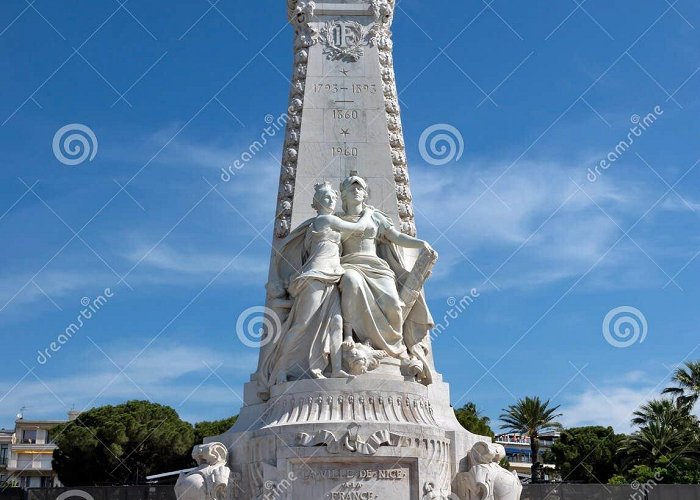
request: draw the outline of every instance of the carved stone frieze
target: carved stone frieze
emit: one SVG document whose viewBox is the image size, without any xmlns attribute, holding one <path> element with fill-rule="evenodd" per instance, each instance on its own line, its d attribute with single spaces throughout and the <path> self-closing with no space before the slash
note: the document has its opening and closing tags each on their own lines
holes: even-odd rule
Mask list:
<svg viewBox="0 0 700 500">
<path fill-rule="evenodd" d="M 421 396 L 405 395 L 368 391 L 345 394 L 326 395 L 322 394 L 309 394 L 303 397 L 284 395 L 269 400 L 267 411 L 262 419 L 269 426 L 279 426 L 301 423 L 342 422 L 348 419 L 359 422 L 373 422 L 402 423 L 437 426 L 432 407 L 427 398 Z"/>
<path fill-rule="evenodd" d="M 381 446 L 399 447 L 408 446 L 410 443 L 410 438 L 389 431 L 385 429 L 376 431 L 364 439 L 360 434 L 361 426 L 354 423 L 349 425 L 347 431 L 337 435 L 330 431 L 326 430 L 321 430 L 313 434 L 304 433 L 302 432 L 297 435 L 297 445 L 302 447 L 325 446 L 329 454 L 337 454 L 350 452 L 368 456 L 374 455 Z"/>
</svg>

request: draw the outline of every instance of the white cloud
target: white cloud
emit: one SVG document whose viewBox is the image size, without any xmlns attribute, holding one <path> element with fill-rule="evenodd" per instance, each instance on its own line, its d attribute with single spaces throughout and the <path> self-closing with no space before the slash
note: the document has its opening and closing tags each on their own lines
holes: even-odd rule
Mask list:
<svg viewBox="0 0 700 500">
<path fill-rule="evenodd" d="M 76 297 L 75 304 L 78 308 L 80 298 L 84 296 L 92 297 L 104 290 L 105 284 L 111 284 L 116 283 L 117 279 L 113 274 L 106 274 L 101 270 L 88 272 L 84 270 L 72 272 L 64 270 L 60 271 L 47 270 L 32 279 L 32 275 L 25 274 L 5 275 L 0 281 L 0 311 L 4 316 L 11 312 L 27 312 L 18 306 L 39 302 L 44 302 L 46 308 L 54 308 L 52 301 L 57 302 L 63 297 L 72 294 Z"/>
<path fill-rule="evenodd" d="M 461 266 L 472 271 L 472 265 L 465 263 L 464 254 L 488 277 L 494 272 L 493 281 L 501 288 L 539 286 L 582 275 L 592 267 L 595 272 L 591 279 L 598 286 L 616 287 L 649 284 L 649 280 L 640 283 L 640 265 L 655 265 L 622 233 L 639 218 L 660 195 L 658 186 L 649 186 L 637 180 L 602 178 L 593 184 L 585 179 L 586 167 L 554 163 L 538 164 L 522 162 L 500 177 L 508 168 L 507 164 L 475 162 L 458 168 L 413 167 L 412 176 L 415 206 L 422 235 L 433 238 L 442 255 L 443 272 L 435 274 L 436 282 L 443 276 L 455 276 L 454 269 Z M 656 210 L 691 211 L 679 200 L 660 204 Z M 647 252 L 653 245 L 635 234 L 635 239 Z M 654 249 L 666 253 L 670 250 L 662 247 Z M 632 282 L 619 279 L 628 274 Z M 606 254 L 621 237 L 615 248 Z M 491 192 L 486 188 L 494 182 Z M 444 238 L 437 236 L 445 230 Z"/>
<path fill-rule="evenodd" d="M 658 396 L 658 388 L 652 387 L 633 388 L 620 386 L 601 388 L 600 392 L 593 388 L 572 397 L 568 403 L 564 404 L 560 410 L 563 414 L 561 421 L 567 427 L 574 427 L 594 425 L 611 426 L 619 433 L 631 433 L 632 429 L 630 422 L 634 411 L 651 398 Z"/>
<path fill-rule="evenodd" d="M 242 404 L 240 389 L 257 364 L 257 353 L 252 349 L 235 354 L 222 349 L 215 350 L 194 345 L 171 345 L 163 349 L 154 344 L 138 356 L 139 350 L 100 346 L 115 364 L 96 348 L 91 349 L 82 362 L 76 365 L 73 373 L 56 377 L 48 376 L 43 371 L 51 365 L 51 358 L 44 366 L 39 365 L 19 383 L 15 380 L 0 380 L 0 417 L 7 427 L 19 408 L 28 407 L 27 417 L 62 419 L 73 406 L 79 410 L 104 404 L 116 404 L 132 399 L 146 399 L 171 406 L 191 420 L 204 420 L 235 413 Z M 118 372 L 131 362 L 122 375 Z M 61 356 L 60 350 L 55 356 Z"/>
<path fill-rule="evenodd" d="M 243 254 L 236 256 L 236 253 L 229 254 L 217 253 L 207 253 L 195 250 L 177 250 L 163 243 L 154 248 L 142 245 L 129 252 L 126 257 L 134 264 L 138 264 L 139 268 L 149 268 L 161 271 L 156 275 L 151 273 L 141 277 L 149 282 L 173 282 L 172 272 L 181 275 L 199 275 L 203 274 L 207 277 L 212 277 L 223 270 L 227 270 L 224 274 L 235 278 L 237 282 L 244 281 L 248 282 L 258 277 L 263 284 L 269 261 L 265 256 L 254 256 Z"/>
</svg>

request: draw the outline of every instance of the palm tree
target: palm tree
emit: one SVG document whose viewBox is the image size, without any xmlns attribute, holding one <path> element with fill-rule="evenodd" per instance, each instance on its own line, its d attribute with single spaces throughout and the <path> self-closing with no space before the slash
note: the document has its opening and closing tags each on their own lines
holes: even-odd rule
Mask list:
<svg viewBox="0 0 700 500">
<path fill-rule="evenodd" d="M 518 433 L 529 437 L 533 464 L 531 470 L 533 482 L 538 481 L 539 459 L 539 436 L 543 433 L 561 429 L 562 425 L 555 420 L 563 415 L 557 412 L 559 405 L 550 407 L 550 400 L 542 402 L 539 397 L 525 397 L 502 411 L 505 412 L 499 416 L 504 425 L 501 427 L 509 432 Z"/>
<path fill-rule="evenodd" d="M 700 361 L 686 362 L 685 367 L 680 367 L 676 369 L 672 378 L 673 382 L 675 382 L 676 386 L 667 388 L 662 392 L 666 394 L 670 394 L 681 402 L 694 406 L 697 401 L 700 397 Z"/>
<path fill-rule="evenodd" d="M 633 414 L 632 424 L 641 428 L 627 438 L 620 450 L 628 463 L 633 464 L 644 464 L 652 467 L 664 456 L 672 461 L 684 461 L 698 458 L 698 420 L 690 411 L 691 407 L 686 402 L 667 400 L 653 400 L 645 404 Z"/>
<path fill-rule="evenodd" d="M 652 467 L 663 457 L 669 458 L 671 462 L 687 460 L 697 456 L 697 446 L 694 441 L 694 436 L 691 429 L 675 427 L 668 422 L 660 421 L 650 423 L 627 438 L 620 450 L 628 463 L 633 464 L 643 464 Z"/>
<path fill-rule="evenodd" d="M 675 425 L 680 421 L 688 418 L 690 414 L 688 406 L 683 404 L 679 400 L 662 399 L 652 400 L 646 403 L 633 413 L 633 417 L 631 421 L 632 425 L 639 427 L 645 427 L 652 423 L 657 423 L 661 422 Z"/>
</svg>

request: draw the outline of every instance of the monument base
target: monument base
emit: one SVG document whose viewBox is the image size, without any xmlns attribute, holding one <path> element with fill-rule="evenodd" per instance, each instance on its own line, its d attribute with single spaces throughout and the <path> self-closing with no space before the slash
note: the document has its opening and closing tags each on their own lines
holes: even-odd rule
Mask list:
<svg viewBox="0 0 700 500">
<path fill-rule="evenodd" d="M 381 374 L 369 373 L 350 379 L 320 379 L 295 381 L 273 386 L 269 401 L 244 405 L 235 425 L 225 434 L 208 438 L 207 442 L 220 442 L 229 448 L 229 467 L 237 479 L 232 498 L 247 499 L 337 500 L 354 499 L 420 499 L 432 492 L 427 498 L 449 498 L 454 477 L 467 469 L 466 456 L 476 442 L 491 439 L 469 433 L 460 426 L 449 403 L 449 386 L 439 379 L 429 386 Z M 255 382 L 246 385 L 246 400 L 250 401 L 256 389 Z"/>
</svg>

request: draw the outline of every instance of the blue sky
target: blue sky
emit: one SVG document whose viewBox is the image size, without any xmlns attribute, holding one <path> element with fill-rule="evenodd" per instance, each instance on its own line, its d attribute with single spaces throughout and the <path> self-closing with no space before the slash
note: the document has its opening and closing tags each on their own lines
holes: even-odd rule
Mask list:
<svg viewBox="0 0 700 500">
<path fill-rule="evenodd" d="M 684 360 L 700 358 L 697 305 L 700 298 L 700 176 L 698 138 L 700 119 L 700 6 L 691 0 L 555 2 L 464 2 L 401 0 L 394 23 L 395 61 L 420 236 L 434 243 L 442 257 L 426 291 L 435 319 L 441 321 L 454 302 L 475 288 L 479 296 L 433 342 L 437 365 L 450 385 L 455 406 L 472 400 L 492 418 L 518 397 L 535 394 L 561 404 L 566 425 L 601 423 L 626 431 L 631 410 L 666 386 L 671 369 Z M 219 1 L 213 9 L 207 0 L 133 2 L 70 0 L 4 1 L 0 6 L 0 138 L 3 152 L 0 188 L 0 325 L 4 368 L 0 377 L 0 425 L 8 427 L 21 406 L 29 418 L 62 418 L 69 409 L 144 397 L 172 405 L 189 421 L 224 417 L 238 412 L 243 384 L 257 363 L 257 353 L 238 340 L 234 325 L 241 311 L 263 303 L 282 143 L 277 137 L 230 182 L 215 189 L 220 169 L 232 163 L 264 129 L 266 115 L 277 116 L 286 109 L 291 61 L 291 29 L 286 24 L 284 2 Z M 461 159 L 433 167 L 418 153 L 422 131 L 436 123 L 455 126 L 466 143 Z M 58 161 L 51 144 L 59 128 L 76 122 L 93 129 L 98 145 L 94 159 L 72 167 Z M 624 305 L 638 309 L 646 321 L 645 340 L 620 349 L 606 341 L 601 327 L 608 312 Z M 81 299 L 98 297 L 108 287 L 114 296 L 43 365 L 36 359 L 81 312 Z M 629 135 L 634 119 L 659 110 L 656 121 L 592 183 L 588 172 Z"/>
</svg>

